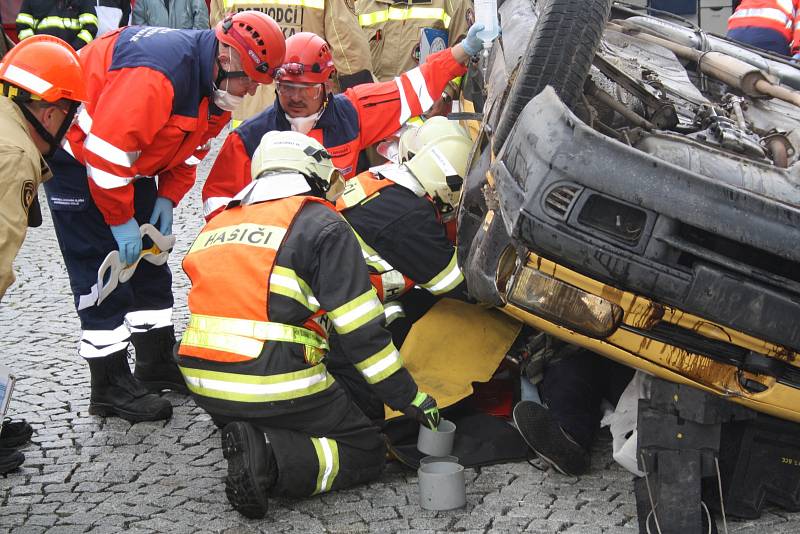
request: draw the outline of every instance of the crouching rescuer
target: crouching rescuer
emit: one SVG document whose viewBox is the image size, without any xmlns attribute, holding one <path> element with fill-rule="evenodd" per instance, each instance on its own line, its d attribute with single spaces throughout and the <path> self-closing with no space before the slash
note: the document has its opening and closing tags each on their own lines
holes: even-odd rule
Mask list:
<svg viewBox="0 0 800 534">
<path fill-rule="evenodd" d="M 374 290 L 355 235 L 332 205 L 343 189 L 343 181 L 322 144 L 298 132 L 268 132 L 252 157 L 252 181 L 229 202 L 225 209 L 203 228 L 184 260 L 183 267 L 193 283 L 189 295 L 190 321 L 178 350 L 179 367 L 196 402 L 210 414 L 222 431 L 223 454 L 228 461 L 226 493 L 233 507 L 249 518 L 264 517 L 269 495 L 304 497 L 373 480 L 383 472 L 386 450 L 382 436 L 329 373 L 323 361 L 328 349 L 327 327 L 333 328 L 347 357 L 384 402 L 434 429 L 440 420 L 435 400 L 417 388 L 384 326 L 384 309 Z"/>
</svg>

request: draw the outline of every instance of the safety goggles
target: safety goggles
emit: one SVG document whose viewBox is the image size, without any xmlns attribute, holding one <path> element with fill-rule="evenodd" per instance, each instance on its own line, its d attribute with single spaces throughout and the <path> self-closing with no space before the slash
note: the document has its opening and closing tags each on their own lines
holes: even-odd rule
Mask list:
<svg viewBox="0 0 800 534">
<path fill-rule="evenodd" d="M 301 97 L 314 99 L 320 96 L 322 88 L 322 84 L 317 84 L 309 85 L 285 82 L 276 82 L 276 90 L 279 95 L 289 96 L 296 95 Z"/>
</svg>

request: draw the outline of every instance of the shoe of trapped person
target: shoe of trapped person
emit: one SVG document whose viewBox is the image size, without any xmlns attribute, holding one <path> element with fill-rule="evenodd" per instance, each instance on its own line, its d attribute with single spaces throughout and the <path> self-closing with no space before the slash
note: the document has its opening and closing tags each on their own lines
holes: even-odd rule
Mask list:
<svg viewBox="0 0 800 534">
<path fill-rule="evenodd" d="M 547 408 L 533 401 L 520 401 L 513 410 L 513 418 L 518 430 L 530 448 L 541 458 L 561 473 L 568 476 L 576 476 L 586 472 L 589 466 L 589 454 L 563 430 Z"/>
<path fill-rule="evenodd" d="M 20 466 L 24 462 L 25 458 L 23 454 L 15 449 L 11 448 L 0 448 L 0 474 L 7 476 L 7 474 Z"/>
<path fill-rule="evenodd" d="M 277 479 L 277 466 L 272 449 L 264 434 L 247 422 L 233 422 L 225 426 L 222 433 L 223 454 L 228 463 L 228 472 L 225 482 L 227 497 L 233 508 L 248 518 L 259 519 L 265 517 L 268 507 L 268 492 Z"/>
<path fill-rule="evenodd" d="M 175 343 L 174 327 L 171 325 L 166 327 L 154 328 L 146 332 L 131 334 L 131 341 L 135 350 L 135 363 L 134 376 L 150 391 L 156 393 L 165 390 L 170 390 L 186 394 L 189 392 L 182 375 L 173 357 L 173 351 Z"/>
<path fill-rule="evenodd" d="M 89 414 L 105 416 L 118 416 L 132 423 L 144 421 L 166 420 L 172 416 L 172 407 L 169 401 L 149 392 L 132 374 L 127 359 L 127 348 L 107 356 L 96 358 L 88 358 L 91 375 L 91 393 L 89 409 Z"/>
<path fill-rule="evenodd" d="M 5 418 L 0 433 L 0 449 L 7 448 L 19 447 L 27 443 L 31 438 L 33 431 L 32 427 L 24 420 L 13 420 L 10 418 Z"/>
</svg>

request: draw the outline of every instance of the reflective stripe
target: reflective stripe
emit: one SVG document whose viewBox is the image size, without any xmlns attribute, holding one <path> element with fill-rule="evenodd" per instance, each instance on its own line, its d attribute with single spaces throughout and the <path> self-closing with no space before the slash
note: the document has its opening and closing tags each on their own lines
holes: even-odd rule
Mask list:
<svg viewBox="0 0 800 534">
<path fill-rule="evenodd" d="M 4 75 L 4 79 L 12 84 L 20 86 L 36 94 L 43 94 L 53 87 L 51 83 L 15 65 L 8 64 Z"/>
<path fill-rule="evenodd" d="M 383 295 L 382 303 L 397 298 L 404 293 L 406 286 L 407 279 L 398 271 L 393 269 L 393 270 L 385 272 L 380 274 Z"/>
<path fill-rule="evenodd" d="M 248 0 L 247 2 L 249 10 L 253 8 L 253 6 L 262 5 L 272 5 L 299 6 L 322 10 L 324 9 L 324 0 Z M 231 10 L 236 8 L 236 3 L 240 0 L 225 0 L 224 4 L 227 10 Z"/>
<path fill-rule="evenodd" d="M 58 16 L 50 16 L 40 20 L 36 26 L 37 29 L 56 28 L 78 30 L 83 29 L 79 19 L 56 17 Z"/>
<path fill-rule="evenodd" d="M 87 164 L 87 168 L 88 174 L 95 183 L 100 187 L 104 189 L 111 189 L 125 186 L 131 183 L 136 178 L 133 176 L 120 176 L 98 169 Z"/>
<path fill-rule="evenodd" d="M 275 266 L 271 275 L 269 285 L 270 291 L 293 299 L 311 311 L 316 312 L 320 307 L 318 300 L 315 298 L 310 288 L 302 279 L 298 277 L 295 271 L 291 269 L 279 266 Z"/>
<path fill-rule="evenodd" d="M 399 125 L 402 126 L 411 116 L 411 111 L 406 97 L 405 90 L 400 77 L 395 77 L 394 81 L 397 85 L 400 97 L 401 105 L 399 121 Z"/>
<path fill-rule="evenodd" d="M 25 39 L 34 35 L 33 29 L 27 28 L 18 32 L 18 38 L 20 41 Z"/>
<path fill-rule="evenodd" d="M 136 333 L 145 332 L 151 329 L 166 327 L 172 325 L 172 314 L 173 308 L 169 308 L 156 310 L 142 310 L 126 313 L 125 320 L 132 333 Z"/>
<path fill-rule="evenodd" d="M 363 240 L 359 234 L 353 230 L 354 233 L 359 243 L 365 263 L 375 271 L 378 273 L 382 273 L 394 270 L 394 268 Z"/>
<path fill-rule="evenodd" d="M 425 79 L 422 74 L 419 68 L 417 67 L 405 73 L 409 80 L 420 102 L 423 111 L 427 111 L 433 105 L 434 101 L 428 91 Z"/>
<path fill-rule="evenodd" d="M 386 318 L 386 324 L 387 326 L 396 319 L 400 318 L 405 316 L 404 310 L 401 303 L 397 301 L 392 301 L 384 304 L 384 314 Z"/>
<path fill-rule="evenodd" d="M 77 123 L 79 127 L 84 133 L 88 135 L 90 131 L 93 124 L 93 120 L 86 109 L 82 104 L 80 110 L 77 116 Z"/>
<path fill-rule="evenodd" d="M 131 167 L 140 156 L 141 151 L 135 151 L 127 152 L 111 144 L 94 134 L 90 133 L 84 141 L 84 148 L 107 161 L 115 165 L 126 167 Z"/>
<path fill-rule="evenodd" d="M 93 36 L 92 35 L 89 31 L 85 30 L 81 30 L 76 36 L 87 43 L 91 42 L 93 40 Z"/>
<path fill-rule="evenodd" d="M 328 342 L 316 333 L 303 327 L 279 323 L 192 314 L 183 339 L 183 344 L 235 353 L 248 357 L 255 358 L 260 355 L 264 341 L 290 342 L 302 344 L 324 350 L 328 350 Z"/>
<path fill-rule="evenodd" d="M 203 213 L 205 217 L 206 217 L 218 209 L 226 206 L 231 201 L 231 197 L 208 197 L 203 203 Z"/>
<path fill-rule="evenodd" d="M 70 144 L 66 138 L 62 141 L 62 149 L 66 151 L 71 157 L 75 158 L 75 156 Z"/>
<path fill-rule="evenodd" d="M 78 19 L 80 23 L 84 25 L 88 24 L 92 24 L 96 26 L 98 25 L 98 19 L 96 15 L 91 13 L 81 13 Z"/>
<path fill-rule="evenodd" d="M 372 320 L 383 315 L 383 307 L 376 295 L 374 288 L 370 287 L 370 289 L 358 297 L 328 313 L 332 320 L 337 332 L 341 335 L 349 333 L 357 329 Z"/>
<path fill-rule="evenodd" d="M 788 14 L 794 13 L 794 4 L 793 0 L 777 0 L 778 5 L 782 9 Z"/>
<path fill-rule="evenodd" d="M 729 19 L 747 18 L 750 17 L 762 18 L 775 21 L 789 29 L 792 27 L 792 20 L 788 14 L 779 9 L 771 8 L 755 8 L 751 9 L 741 9 L 735 12 Z"/>
<path fill-rule="evenodd" d="M 359 24 L 363 27 L 369 26 L 393 20 L 400 21 L 412 19 L 424 19 L 441 20 L 446 30 L 449 26 L 451 18 L 442 8 L 420 7 L 405 8 L 391 7 L 387 9 L 359 15 Z"/>
<path fill-rule="evenodd" d="M 194 166 L 198 165 L 201 161 L 201 159 L 193 155 L 191 156 L 185 160 L 185 164 L 190 166 Z"/>
<path fill-rule="evenodd" d="M 218 399 L 242 402 L 268 402 L 298 398 L 323 391 L 335 383 L 322 363 L 313 367 L 299 371 L 267 376 L 257 376 L 202 370 L 185 367 L 180 367 L 189 389 L 195 394 Z"/>
<path fill-rule="evenodd" d="M 463 275 L 457 263 L 457 254 L 455 251 L 453 256 L 447 267 L 427 283 L 420 285 L 435 295 L 439 295 L 450 291 L 456 287 L 464 280 Z"/>
<path fill-rule="evenodd" d="M 400 354 L 391 341 L 385 348 L 372 356 L 354 365 L 362 374 L 369 384 L 374 384 L 388 377 L 398 370 L 404 365 Z"/>
<path fill-rule="evenodd" d="M 130 337 L 130 332 L 124 324 L 112 330 L 83 330 L 79 346 L 79 354 L 85 358 L 94 358 L 107 356 L 115 352 L 123 350 L 127 348 Z"/>
<path fill-rule="evenodd" d="M 29 14 L 22 12 L 18 14 L 15 22 L 18 24 L 24 24 L 30 26 L 35 26 L 36 20 Z"/>
<path fill-rule="evenodd" d="M 334 439 L 324 438 L 311 438 L 319 463 L 319 470 L 314 494 L 330 491 L 334 481 L 339 471 L 339 461 L 338 444 Z"/>
<path fill-rule="evenodd" d="M 189 254 L 198 252 L 213 247 L 224 245 L 236 245 L 251 246 L 276 250 L 280 247 L 287 230 L 278 226 L 264 225 L 243 222 L 238 224 L 202 231 L 197 237 L 190 248 Z"/>
</svg>

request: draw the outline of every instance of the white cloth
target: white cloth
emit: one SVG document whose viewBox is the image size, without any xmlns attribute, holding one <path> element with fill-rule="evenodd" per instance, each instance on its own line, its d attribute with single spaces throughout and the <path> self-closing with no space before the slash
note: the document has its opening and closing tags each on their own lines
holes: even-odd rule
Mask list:
<svg viewBox="0 0 800 534">
<path fill-rule="evenodd" d="M 637 371 L 621 396 L 615 410 L 604 417 L 601 422 L 602 427 L 609 426 L 613 440 L 612 444 L 614 460 L 627 470 L 640 477 L 645 474 L 638 469 L 638 464 L 636 455 L 637 447 L 637 430 L 638 404 L 639 399 L 649 398 L 650 392 L 651 377 L 641 371 Z"/>
</svg>

